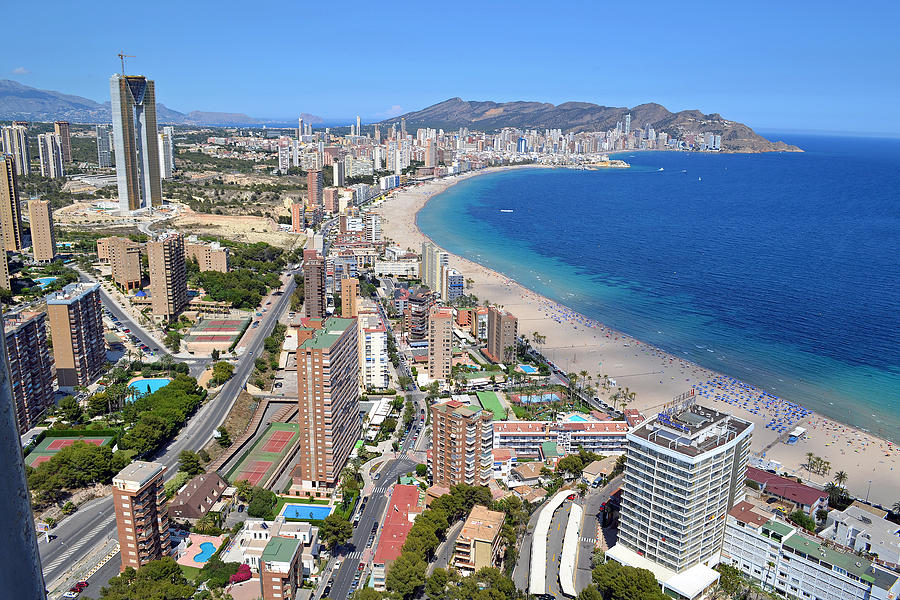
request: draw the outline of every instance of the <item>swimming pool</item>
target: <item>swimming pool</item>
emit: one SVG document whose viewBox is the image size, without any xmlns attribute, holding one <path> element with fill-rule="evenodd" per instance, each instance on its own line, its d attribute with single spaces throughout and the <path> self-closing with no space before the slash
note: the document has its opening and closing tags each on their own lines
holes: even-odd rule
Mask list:
<svg viewBox="0 0 900 600">
<path fill-rule="evenodd" d="M 533 374 L 539 371 L 538 370 L 538 369 L 530 365 L 522 364 L 518 365 L 518 366 L 520 370 L 527 374 Z"/>
<path fill-rule="evenodd" d="M 199 545 L 202 551 L 194 556 L 193 560 L 198 563 L 204 563 L 208 561 L 211 556 L 215 553 L 216 549 L 215 545 L 210 542 L 204 542 Z"/>
<path fill-rule="evenodd" d="M 323 520 L 333 511 L 333 507 L 325 505 L 293 504 L 285 504 L 282 514 L 285 518 L 298 519 L 319 520 Z"/>
<path fill-rule="evenodd" d="M 566 421 L 571 422 L 586 422 L 589 420 L 584 417 L 580 415 L 574 414 L 565 418 Z"/>
<path fill-rule="evenodd" d="M 519 396 L 519 401 L 523 403 L 557 402 L 560 400 L 559 396 L 554 393 L 545 393 L 540 395 L 525 395 Z"/>
<path fill-rule="evenodd" d="M 39 284 L 39 286 L 42 288 L 46 287 L 58 279 L 57 277 L 50 276 L 46 277 L 42 277 L 33 279 Z"/>
<path fill-rule="evenodd" d="M 140 378 L 129 383 L 129 387 L 138 395 L 142 395 L 154 393 L 172 381 L 168 378 Z"/>
</svg>

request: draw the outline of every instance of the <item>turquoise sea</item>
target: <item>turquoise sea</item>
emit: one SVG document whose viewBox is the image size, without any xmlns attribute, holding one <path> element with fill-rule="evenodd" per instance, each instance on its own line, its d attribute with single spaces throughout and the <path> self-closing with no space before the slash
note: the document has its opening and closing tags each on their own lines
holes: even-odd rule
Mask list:
<svg viewBox="0 0 900 600">
<path fill-rule="evenodd" d="M 480 176 L 459 183 L 431 200 L 417 217 L 420 229 L 440 246 L 507 275 L 531 289 L 632 336 L 835 418 L 900 442 L 900 140 L 892 139 L 777 135 L 807 152 L 747 155 L 647 152 L 618 154 L 633 166 L 626 170 L 526 169 Z"/>
</svg>

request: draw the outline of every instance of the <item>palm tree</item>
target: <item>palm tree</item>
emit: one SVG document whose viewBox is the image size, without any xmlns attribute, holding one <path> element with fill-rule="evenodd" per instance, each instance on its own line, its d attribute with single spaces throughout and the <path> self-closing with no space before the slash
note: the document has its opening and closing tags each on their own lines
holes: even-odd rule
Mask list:
<svg viewBox="0 0 900 600">
<path fill-rule="evenodd" d="M 848 476 L 845 471 L 841 470 L 834 475 L 833 480 L 839 485 L 843 487 L 847 480 L 848 480 Z"/>
<path fill-rule="evenodd" d="M 806 465 L 807 471 L 811 473 L 811 469 L 812 461 L 814 457 L 814 453 L 812 452 L 807 452 L 806 454 L 806 458 L 807 460 Z"/>
<path fill-rule="evenodd" d="M 900 501 L 896 501 L 892 506 L 892 511 L 896 514 L 900 514 Z"/>
</svg>

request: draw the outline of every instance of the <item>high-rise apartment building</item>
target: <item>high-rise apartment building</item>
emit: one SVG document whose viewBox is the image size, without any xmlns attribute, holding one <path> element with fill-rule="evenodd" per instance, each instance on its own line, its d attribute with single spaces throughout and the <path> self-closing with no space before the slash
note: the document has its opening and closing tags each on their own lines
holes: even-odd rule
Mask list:
<svg viewBox="0 0 900 600">
<path fill-rule="evenodd" d="M 182 235 L 174 232 L 166 232 L 147 244 L 152 313 L 155 319 L 170 320 L 176 318 L 188 303 L 184 241 Z"/>
<path fill-rule="evenodd" d="M 343 187 L 345 183 L 345 166 L 343 160 L 335 160 L 333 163 L 333 185 L 337 187 Z"/>
<path fill-rule="evenodd" d="M 449 254 L 439 248 L 429 241 L 425 241 L 422 245 L 422 267 L 420 271 L 423 283 L 436 293 L 440 293 L 441 285 L 441 267 L 448 266 L 449 258 Z"/>
<path fill-rule="evenodd" d="M 228 248 L 223 246 L 218 242 L 213 242 L 209 244 L 192 242 L 185 245 L 185 249 L 188 259 L 197 261 L 200 271 L 216 271 L 226 273 L 229 271 L 229 253 Z"/>
<path fill-rule="evenodd" d="M 302 233 L 305 228 L 305 217 L 304 204 L 297 202 L 291 204 L 291 232 L 296 233 Z"/>
<path fill-rule="evenodd" d="M 323 187 L 324 185 L 323 174 L 321 170 L 309 170 L 307 174 L 308 202 L 309 206 L 317 207 L 323 205 Z"/>
<path fill-rule="evenodd" d="M 112 278 L 114 282 L 127 290 L 137 289 L 142 286 L 142 264 L 141 245 L 127 238 L 119 237 L 108 238 L 108 259 L 111 266 Z"/>
<path fill-rule="evenodd" d="M 359 315 L 358 303 L 359 305 L 359 291 L 360 287 L 358 278 L 345 278 L 341 280 L 341 315 L 345 318 L 357 318 Z"/>
<path fill-rule="evenodd" d="M 70 133 L 70 124 L 66 121 L 54 121 L 54 133 L 58 136 L 62 152 L 63 160 L 66 164 L 72 162 L 71 140 Z"/>
<path fill-rule="evenodd" d="M 305 249 L 303 255 L 304 295 L 304 313 L 306 317 L 321 318 L 326 317 L 326 293 L 325 262 L 323 258 L 315 249 Z"/>
<path fill-rule="evenodd" d="M 356 319 L 329 318 L 312 320 L 309 327 L 298 329 L 297 371 L 298 375 L 298 422 L 300 426 L 300 459 L 293 472 L 294 484 L 317 495 L 327 495 L 339 483 L 341 472 L 361 432 L 361 423 L 359 415 L 359 369 Z"/>
<path fill-rule="evenodd" d="M 491 306 L 488 311 L 487 342 L 486 353 L 490 359 L 496 362 L 509 364 L 515 360 L 517 335 L 517 318 L 503 309 Z"/>
<path fill-rule="evenodd" d="M 112 166 L 112 125 L 97 125 L 95 129 L 97 142 L 98 165 L 101 167 L 108 167 Z"/>
<path fill-rule="evenodd" d="M 370 213 L 365 216 L 364 221 L 364 229 L 366 240 L 371 243 L 380 243 L 382 240 L 382 231 L 381 216 L 378 214 Z"/>
<path fill-rule="evenodd" d="M 0 460 L 4 466 L 4 482 L 0 489 L 0 504 L 6 516 L 0 524 L 0 537 L 3 541 L 4 572 L 2 582 L 4 587 L 14 598 L 26 600 L 46 600 L 46 594 L 36 536 L 36 531 L 25 474 L 25 467 L 16 416 L 16 406 L 12 396 L 5 343 L 0 335 Z"/>
<path fill-rule="evenodd" d="M 53 179 L 64 177 L 63 156 L 63 152 L 59 136 L 54 133 L 43 133 L 38 135 L 38 144 L 41 176 Z"/>
<path fill-rule="evenodd" d="M 164 155 L 166 157 L 168 164 L 168 169 L 170 173 L 174 173 L 175 169 L 175 156 L 176 152 L 175 145 L 175 131 L 173 126 L 164 126 L 161 133 L 165 134 L 169 142 L 168 146 Z M 161 157 L 163 156 L 163 152 L 160 148 Z"/>
<path fill-rule="evenodd" d="M 404 311 L 404 327 L 408 333 L 408 338 L 410 342 L 420 342 L 428 339 L 428 327 L 430 310 L 435 301 L 433 292 L 421 287 L 410 291 L 407 303 L 407 307 Z"/>
<path fill-rule="evenodd" d="M 53 387 L 53 362 L 47 342 L 46 329 L 46 315 L 42 313 L 21 313 L 5 320 L 5 334 L 10 380 L 19 434 L 23 434 L 40 422 L 48 408 L 55 404 L 55 391 Z"/>
<path fill-rule="evenodd" d="M 335 187 L 326 187 L 323 191 L 323 209 L 327 212 L 333 214 L 339 212 L 339 190 Z"/>
<path fill-rule="evenodd" d="M 100 375 L 106 360 L 101 311 L 100 284 L 74 283 L 67 285 L 61 290 L 47 296 L 47 312 L 49 321 L 59 387 L 73 387 L 77 385 L 88 385 Z"/>
<path fill-rule="evenodd" d="M 434 485 L 449 487 L 460 484 L 477 485 L 487 485 L 492 477 L 493 462 L 492 448 L 493 438 L 492 434 L 491 413 L 465 404 L 456 400 L 431 405 L 432 447 L 429 451 L 428 458 Z"/>
<path fill-rule="evenodd" d="M 137 569 L 151 561 L 160 559 L 169 554 L 169 525 L 163 476 L 166 470 L 166 466 L 155 462 L 135 461 L 126 467 L 113 478 L 113 499 L 120 549 L 122 571 L 129 567 Z"/>
<path fill-rule="evenodd" d="M 668 409 L 627 434 L 626 463 L 618 543 L 606 553 L 606 557 L 628 566 L 650 569 L 664 590 L 677 597 L 691 599 L 700 597 L 718 581 L 718 572 L 712 568 L 718 563 L 722 547 L 727 513 L 744 495 L 744 480 L 753 427 L 753 423 L 687 401 Z"/>
<path fill-rule="evenodd" d="M 159 171 L 161 179 L 171 179 L 173 175 L 173 169 L 174 165 L 172 159 L 173 149 L 173 141 L 168 132 L 160 132 L 158 135 L 159 161 Z"/>
<path fill-rule="evenodd" d="M 451 378 L 452 360 L 453 313 L 451 308 L 435 306 L 430 309 L 428 324 L 428 374 L 431 379 L 443 382 Z"/>
<path fill-rule="evenodd" d="M 56 244 L 51 205 L 49 201 L 37 199 L 31 199 L 28 204 L 32 245 L 34 260 L 41 262 L 52 262 L 56 255 Z"/>
<path fill-rule="evenodd" d="M 448 266 L 443 266 L 441 269 L 440 292 L 442 299 L 446 302 L 451 303 L 458 299 L 464 295 L 464 276 L 457 270 Z"/>
<path fill-rule="evenodd" d="M 115 73 L 110 80 L 111 102 L 120 211 L 127 212 L 162 204 L 162 195 L 155 97 L 155 82 L 142 76 L 123 76 Z"/>
<path fill-rule="evenodd" d="M 0 288 L 10 290 L 11 288 L 7 253 L 4 249 L 0 248 Z"/>
<path fill-rule="evenodd" d="M 2 244 L 5 251 L 18 252 L 23 248 L 22 239 L 22 232 L 21 211 L 19 201 L 17 185 L 17 174 L 15 162 L 12 156 L 8 155 L 0 155 L 0 234 L 2 234 Z"/>
<path fill-rule="evenodd" d="M 358 319 L 358 330 L 360 351 L 361 381 L 364 388 L 384 389 L 389 387 L 390 376 L 389 367 L 389 357 L 387 347 L 387 332 L 378 310 L 372 300 L 363 300 Z"/>
<path fill-rule="evenodd" d="M 30 156 L 28 135 L 26 126 L 13 124 L 13 125 L 2 127 L 2 131 L 3 151 L 7 154 L 11 155 L 15 173 L 19 176 L 30 175 Z"/>
</svg>

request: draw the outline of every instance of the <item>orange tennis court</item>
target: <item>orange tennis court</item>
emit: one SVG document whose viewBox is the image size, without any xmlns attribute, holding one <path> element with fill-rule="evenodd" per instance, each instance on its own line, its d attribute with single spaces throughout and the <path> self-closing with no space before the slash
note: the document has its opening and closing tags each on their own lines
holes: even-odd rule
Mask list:
<svg viewBox="0 0 900 600">
<path fill-rule="evenodd" d="M 235 477 L 235 481 L 240 480 L 246 480 L 252 485 L 257 485 L 263 478 L 274 463 L 270 461 L 253 461 L 243 467 L 242 471 Z"/>
<path fill-rule="evenodd" d="M 60 438 L 52 440 L 47 446 L 47 450 L 53 451 L 57 451 L 72 445 L 75 441 L 79 441 L 98 446 L 102 445 L 106 438 L 80 438 L 76 439 L 66 438 Z"/>
<path fill-rule="evenodd" d="M 291 431 L 274 431 L 262 448 L 262 452 L 281 453 L 287 447 L 296 434 Z"/>
</svg>

